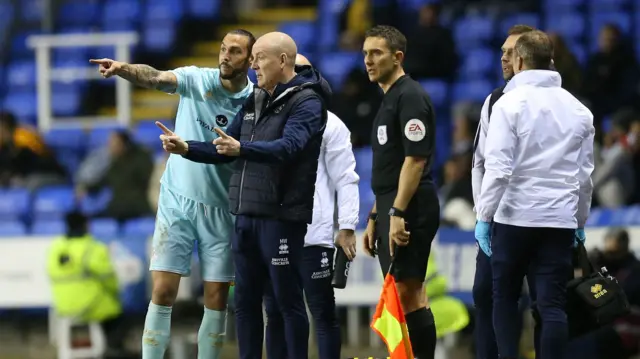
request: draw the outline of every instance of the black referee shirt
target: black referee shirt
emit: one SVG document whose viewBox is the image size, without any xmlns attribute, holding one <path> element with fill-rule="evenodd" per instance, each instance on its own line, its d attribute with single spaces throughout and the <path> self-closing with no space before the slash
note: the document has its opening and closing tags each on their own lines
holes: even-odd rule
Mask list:
<svg viewBox="0 0 640 359">
<path fill-rule="evenodd" d="M 435 142 L 435 116 L 430 98 L 419 83 L 405 74 L 393 84 L 384 96 L 382 103 L 374 120 L 372 135 L 373 165 L 372 176 L 372 189 L 375 195 L 380 195 L 397 190 L 401 170 L 405 157 L 410 156 L 426 158 L 427 162 L 419 185 L 433 184 L 430 170 Z"/>
</svg>

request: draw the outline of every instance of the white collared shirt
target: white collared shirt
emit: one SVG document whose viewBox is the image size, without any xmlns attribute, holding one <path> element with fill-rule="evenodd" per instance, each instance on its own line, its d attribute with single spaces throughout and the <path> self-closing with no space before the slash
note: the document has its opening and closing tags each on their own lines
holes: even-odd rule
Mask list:
<svg viewBox="0 0 640 359">
<path fill-rule="evenodd" d="M 561 77 L 557 72 L 546 70 L 526 70 L 515 75 L 505 88 L 504 95 L 494 104 L 484 150 L 484 164 L 485 172 L 476 206 L 478 219 L 523 227 L 582 228 L 588 218 L 593 188 L 591 177 L 594 167 L 593 145 L 595 132 L 592 113 L 572 95 L 561 87 Z"/>
<path fill-rule="evenodd" d="M 473 161 L 471 173 L 472 179 L 472 189 L 474 204 L 475 206 L 478 202 L 479 196 L 485 171 L 484 164 L 485 160 L 484 151 L 486 140 L 489 124 L 489 109 L 491 97 L 491 93 L 486 99 L 481 110 L 481 114 L 476 136 L 477 140 L 474 141 L 474 146 Z"/>
<path fill-rule="evenodd" d="M 328 111 L 327 123 L 323 136 L 315 186 L 313 213 L 312 223 L 308 227 L 305 239 L 305 246 L 317 245 L 329 248 L 334 248 L 334 221 L 337 195 L 339 229 L 346 229 L 355 230 L 359 219 L 359 192 L 358 187 L 359 177 L 355 171 L 355 159 L 352 149 L 350 132 L 344 123 L 334 114 Z"/>
</svg>

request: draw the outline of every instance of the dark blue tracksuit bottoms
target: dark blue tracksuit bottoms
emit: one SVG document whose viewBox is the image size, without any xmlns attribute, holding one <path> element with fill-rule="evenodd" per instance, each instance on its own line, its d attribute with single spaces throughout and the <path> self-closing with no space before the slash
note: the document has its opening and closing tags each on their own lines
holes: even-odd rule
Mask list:
<svg viewBox="0 0 640 359">
<path fill-rule="evenodd" d="M 518 304 L 525 275 L 531 288 L 535 288 L 536 303 L 541 322 L 539 350 L 536 358 L 545 359 L 563 359 L 568 337 L 567 317 L 565 312 L 566 300 L 566 286 L 570 277 L 566 275 L 572 270 L 572 253 L 575 229 L 517 227 L 494 222 L 491 243 L 492 252 L 491 261 L 493 276 L 493 320 L 498 350 L 500 358 L 513 359 L 518 357 L 519 332 L 518 327 Z"/>
<path fill-rule="evenodd" d="M 341 333 L 337 318 L 334 291 L 331 283 L 333 271 L 333 258 L 335 249 L 318 246 L 309 246 L 304 248 L 301 273 L 306 300 L 314 320 L 320 359 L 339 359 L 341 347 Z M 265 293 L 264 302 L 267 315 L 266 347 L 267 351 L 267 359 L 294 359 L 295 357 L 287 354 L 284 332 L 284 322 L 279 308 L 271 290 L 268 287 Z"/>
<path fill-rule="evenodd" d="M 232 248 L 235 264 L 235 309 L 239 355 L 239 359 L 262 359 L 264 328 L 262 304 L 266 286 L 270 285 L 283 318 L 287 352 L 295 359 L 308 359 L 308 347 L 309 325 L 304 299 L 300 270 L 307 224 L 302 222 L 290 222 L 241 216 L 236 217 L 235 234 L 232 240 Z"/>
</svg>

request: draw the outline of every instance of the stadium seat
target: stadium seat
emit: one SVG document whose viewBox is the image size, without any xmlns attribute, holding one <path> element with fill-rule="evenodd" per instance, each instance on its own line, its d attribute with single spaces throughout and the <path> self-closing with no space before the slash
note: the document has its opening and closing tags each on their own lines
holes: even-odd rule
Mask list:
<svg viewBox="0 0 640 359">
<path fill-rule="evenodd" d="M 83 198 L 80 203 L 80 209 L 84 214 L 89 215 L 94 215 L 98 214 L 106 209 L 112 197 L 112 193 L 110 189 L 103 189 L 97 193 L 91 194 Z"/>
<path fill-rule="evenodd" d="M 125 223 L 123 233 L 124 236 L 139 237 L 148 237 L 152 235 L 154 231 L 155 227 L 155 217 L 149 217 L 147 218 L 142 218 L 130 220 Z"/>
<path fill-rule="evenodd" d="M 0 28 L 5 28 L 10 26 L 14 18 L 14 13 L 15 13 L 13 4 L 10 2 L 0 2 Z"/>
<path fill-rule="evenodd" d="M 84 151 L 86 134 L 82 128 L 61 128 L 59 129 L 52 129 L 45 133 L 44 136 L 45 142 L 50 146 L 56 150 L 68 150 L 72 152 L 80 151 Z"/>
<path fill-rule="evenodd" d="M 7 66 L 7 84 L 12 88 L 12 92 L 21 89 L 35 89 L 36 79 L 36 68 L 34 60 L 24 60 L 12 62 Z"/>
<path fill-rule="evenodd" d="M 545 12 L 549 13 L 558 12 L 569 10 L 577 10 L 585 4 L 586 0 L 544 0 L 544 8 Z"/>
<path fill-rule="evenodd" d="M 25 224 L 19 221 L 15 220 L 11 220 L 5 221 L 4 220 L 0 226 L 0 237 L 12 237 L 25 236 L 28 232 Z"/>
<path fill-rule="evenodd" d="M 189 0 L 187 5 L 190 17 L 198 18 L 203 19 L 214 19 L 219 16 L 220 6 L 220 0 Z"/>
<path fill-rule="evenodd" d="M 52 92 L 52 98 L 51 105 L 54 116 L 70 116 L 77 115 L 81 107 L 83 94 L 80 87 L 71 85 L 72 86 L 64 86 L 65 90 Z"/>
<path fill-rule="evenodd" d="M 53 219 L 62 218 L 67 213 L 74 209 L 75 205 L 75 195 L 72 187 L 60 186 L 56 186 L 54 187 L 46 187 L 37 191 L 34 198 L 33 211 L 34 216 L 39 219 Z"/>
<path fill-rule="evenodd" d="M 88 148 L 91 149 L 107 145 L 109 139 L 111 135 L 114 131 L 121 130 L 122 126 L 118 124 L 113 124 L 115 125 L 110 125 L 106 127 L 96 127 L 91 130 L 88 137 Z"/>
<path fill-rule="evenodd" d="M 89 232 L 94 236 L 98 238 L 111 238 L 116 237 L 119 233 L 119 226 L 116 220 L 112 219 L 104 218 L 100 218 L 91 220 L 89 227 Z"/>
<path fill-rule="evenodd" d="M 341 87 L 346 77 L 352 70 L 360 67 L 361 62 L 361 54 L 357 52 L 335 52 L 322 55 L 318 63 L 318 67 L 327 81 L 329 82 L 334 92 L 337 92 Z"/>
<path fill-rule="evenodd" d="M 114 23 L 121 24 L 134 24 L 140 19 L 142 7 L 141 5 L 141 1 L 123 0 L 110 0 L 105 2 L 101 15 L 101 24 L 103 28 L 109 26 Z"/>
<path fill-rule="evenodd" d="M 478 48 L 480 49 L 469 50 L 463 58 L 463 62 L 458 74 L 460 80 L 469 80 L 482 79 L 491 73 L 491 72 L 500 62 L 500 57 L 499 52 L 493 51 L 486 48 Z"/>
<path fill-rule="evenodd" d="M 162 150 L 162 145 L 159 139 L 159 135 L 160 133 L 158 128 L 155 124 L 155 121 L 139 121 L 135 129 L 134 136 L 134 140 L 138 143 L 150 149 L 154 153 Z M 167 127 L 171 127 L 172 126 L 166 122 L 168 121 L 163 121 Z"/>
<path fill-rule="evenodd" d="M 101 10 L 100 3 L 95 0 L 75 0 L 71 1 L 68 1 L 62 4 L 59 10 L 58 17 L 59 23 L 63 25 L 94 25 L 98 19 Z"/>
<path fill-rule="evenodd" d="M 55 155 L 58 162 L 66 170 L 69 175 L 74 176 L 81 163 L 81 154 L 75 151 L 69 150 L 59 149 L 55 151 Z"/>
<path fill-rule="evenodd" d="M 559 12 L 557 11 L 552 13 L 548 13 L 545 22 L 545 31 L 551 32 L 555 32 L 563 36 L 567 41 L 581 38 L 585 35 L 586 27 L 585 18 L 580 13 L 572 12 Z"/>
<path fill-rule="evenodd" d="M 454 85 L 453 89 L 452 98 L 452 102 L 455 103 L 459 101 L 474 101 L 479 103 L 483 103 L 486 98 L 491 92 L 493 89 L 492 83 L 488 81 L 484 80 L 474 80 L 476 81 L 463 82 L 459 82 Z"/>
<path fill-rule="evenodd" d="M 519 24 L 525 24 L 531 26 L 535 28 L 540 28 L 540 19 L 538 14 L 532 13 L 518 13 L 520 14 L 515 14 L 505 17 L 500 23 L 500 32 L 499 37 L 505 37 L 512 26 Z"/>
<path fill-rule="evenodd" d="M 632 7 L 632 1 L 628 0 L 608 0 L 604 1 L 588 1 L 588 8 L 589 12 L 594 13 L 599 12 L 620 11 L 631 10 L 628 8 Z"/>
<path fill-rule="evenodd" d="M 313 50 L 316 40 L 317 27 L 314 21 L 293 21 L 289 22 L 285 22 L 280 24 L 278 31 L 280 31 L 291 35 L 295 42 L 298 48 L 298 52 L 305 55 Z"/>
<path fill-rule="evenodd" d="M 170 20 L 165 20 L 165 22 L 160 23 L 156 20 L 149 20 L 144 26 L 144 33 L 143 42 L 144 46 L 148 51 L 155 52 L 161 52 L 170 51 L 174 43 L 175 43 L 176 27 L 175 23 Z"/>
<path fill-rule="evenodd" d="M 24 23 L 33 24 L 42 21 L 43 15 L 44 5 L 44 1 L 38 0 L 22 0 L 17 2 L 20 6 L 20 10 L 21 18 Z"/>
<path fill-rule="evenodd" d="M 469 16 L 457 20 L 454 25 L 454 38 L 458 49 L 467 49 L 477 47 L 487 43 L 493 38 L 494 32 L 494 24 L 492 19 L 485 16 Z"/>
<path fill-rule="evenodd" d="M 353 150 L 354 155 L 356 162 L 356 171 L 360 177 L 366 179 L 370 179 L 372 175 L 373 160 L 373 156 L 372 151 L 370 147 L 365 147 L 361 148 L 357 148 Z"/>
<path fill-rule="evenodd" d="M 434 106 L 437 108 L 443 107 L 448 104 L 448 100 L 449 86 L 447 82 L 439 80 L 423 80 L 419 82 L 425 90 L 429 95 Z"/>
<path fill-rule="evenodd" d="M 145 11 L 144 9 L 145 19 L 147 22 L 168 21 L 176 21 L 182 18 L 184 10 L 182 0 L 155 0 L 153 1 L 147 1 Z"/>
<path fill-rule="evenodd" d="M 257 83 L 257 79 L 255 71 L 252 69 L 251 68 L 248 72 L 248 76 L 251 82 L 252 81 L 254 84 Z"/>
<path fill-rule="evenodd" d="M 612 212 L 610 220 L 609 225 L 614 226 L 632 226 L 640 224 L 640 206 L 629 206 L 631 207 L 619 208 Z"/>
<path fill-rule="evenodd" d="M 5 189 L 0 191 L 0 220 L 11 219 L 20 219 L 29 213 L 31 202 L 31 196 L 28 190 L 24 189 Z"/>
<path fill-rule="evenodd" d="M 60 236 L 66 234 L 66 227 L 65 223 L 63 219 L 47 219 L 43 220 L 38 220 L 33 222 L 31 229 L 31 235 L 52 236 Z"/>
<path fill-rule="evenodd" d="M 27 46 L 27 38 L 32 35 L 36 35 L 41 32 L 34 30 L 29 31 L 25 31 L 17 34 L 12 37 L 11 44 L 11 53 L 13 59 L 27 58 L 31 58 L 33 55 L 32 49 Z"/>
<path fill-rule="evenodd" d="M 37 101 L 35 92 L 28 91 L 30 92 L 12 92 L 8 93 L 4 99 L 2 107 L 6 110 L 12 112 L 16 116 L 22 120 L 35 117 L 37 113 Z"/>
</svg>

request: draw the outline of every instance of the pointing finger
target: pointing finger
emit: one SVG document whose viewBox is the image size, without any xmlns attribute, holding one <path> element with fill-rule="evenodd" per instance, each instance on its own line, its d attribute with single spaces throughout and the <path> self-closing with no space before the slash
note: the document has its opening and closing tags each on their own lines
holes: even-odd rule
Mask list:
<svg viewBox="0 0 640 359">
<path fill-rule="evenodd" d="M 107 64 L 109 61 L 106 59 L 90 59 L 89 62 L 95 64 Z"/>
<path fill-rule="evenodd" d="M 230 137 L 224 132 L 224 131 L 219 128 L 215 128 L 214 130 L 221 138 L 226 139 Z"/>
<path fill-rule="evenodd" d="M 170 130 L 165 126 L 165 125 L 158 121 L 155 122 L 155 123 L 157 127 L 158 127 L 162 130 L 165 135 L 173 136 L 175 134 Z"/>
</svg>

